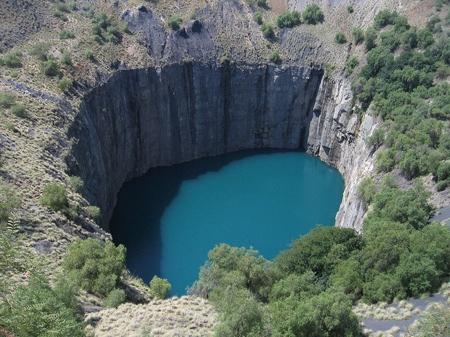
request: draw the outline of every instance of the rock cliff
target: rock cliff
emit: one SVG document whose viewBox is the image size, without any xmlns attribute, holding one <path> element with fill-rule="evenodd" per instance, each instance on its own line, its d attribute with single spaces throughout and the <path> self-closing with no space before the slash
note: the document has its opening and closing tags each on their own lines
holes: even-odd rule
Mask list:
<svg viewBox="0 0 450 337">
<path fill-rule="evenodd" d="M 342 172 L 347 183 L 347 187 L 338 217 L 338 225 L 360 229 L 364 208 L 357 195 L 357 184 L 360 180 L 359 170 L 363 164 L 370 170 L 370 155 L 357 135 L 359 128 L 357 116 L 351 114 L 352 95 L 349 84 L 344 78 L 334 79 L 325 77 L 321 68 L 266 65 L 251 65 L 203 63 L 180 63 L 157 68 L 119 71 L 86 95 L 69 134 L 75 141 L 69 163 L 72 173 L 81 176 L 86 184 L 85 196 L 90 202 L 99 206 L 104 211 L 103 226 L 107 225 L 116 201 L 117 192 L 125 181 L 143 174 L 151 167 L 175 164 L 207 156 L 212 156 L 245 149 L 273 148 L 286 149 L 303 149 L 336 167 Z M 373 124 L 366 117 L 364 129 L 369 132 Z"/>
</svg>

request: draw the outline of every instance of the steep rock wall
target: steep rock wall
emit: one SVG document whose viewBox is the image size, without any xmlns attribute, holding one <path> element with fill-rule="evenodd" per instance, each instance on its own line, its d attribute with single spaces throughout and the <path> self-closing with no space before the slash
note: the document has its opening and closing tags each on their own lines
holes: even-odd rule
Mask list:
<svg viewBox="0 0 450 337">
<path fill-rule="evenodd" d="M 102 209 L 104 217 L 104 224 L 108 223 L 121 185 L 127 180 L 143 174 L 151 167 L 175 164 L 201 157 L 218 155 L 244 149 L 271 148 L 297 149 L 302 147 L 307 137 L 309 123 L 323 75 L 322 69 L 305 67 L 279 67 L 271 65 L 252 65 L 183 63 L 148 69 L 119 71 L 105 83 L 92 90 L 85 98 L 70 134 L 75 141 L 69 165 L 73 173 L 82 177 L 86 187 L 84 193 L 88 200 Z"/>
</svg>

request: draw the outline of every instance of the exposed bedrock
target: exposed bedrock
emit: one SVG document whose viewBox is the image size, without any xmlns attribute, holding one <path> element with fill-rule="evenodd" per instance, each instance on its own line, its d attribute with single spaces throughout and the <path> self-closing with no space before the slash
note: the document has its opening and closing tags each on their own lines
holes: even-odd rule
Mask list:
<svg viewBox="0 0 450 337">
<path fill-rule="evenodd" d="M 86 95 L 70 132 L 74 142 L 69 164 L 72 173 L 81 176 L 85 182 L 85 198 L 102 209 L 104 226 L 108 222 L 115 204 L 118 191 L 125 181 L 143 174 L 151 167 L 175 164 L 207 156 L 212 156 L 245 149 L 275 148 L 286 149 L 304 149 L 340 169 L 347 183 L 342 205 L 337 217 L 338 225 L 359 228 L 364 211 L 363 204 L 354 200 L 355 194 L 348 188 L 356 178 L 349 175 L 356 166 L 366 162 L 371 154 L 361 151 L 357 132 L 360 128 L 356 116 L 351 115 L 351 89 L 345 80 L 324 80 L 323 69 L 312 67 L 280 67 L 273 65 L 255 65 L 184 63 L 156 68 L 120 71 Z M 369 133 L 374 124 L 370 122 L 366 128 Z"/>
</svg>

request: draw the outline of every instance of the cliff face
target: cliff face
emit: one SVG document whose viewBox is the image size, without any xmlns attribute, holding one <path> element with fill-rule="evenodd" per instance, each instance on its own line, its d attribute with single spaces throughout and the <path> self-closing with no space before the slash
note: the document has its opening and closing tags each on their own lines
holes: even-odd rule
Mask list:
<svg viewBox="0 0 450 337">
<path fill-rule="evenodd" d="M 75 141 L 69 163 L 72 173 L 81 176 L 86 185 L 85 195 L 89 201 L 102 209 L 104 217 L 103 224 L 107 225 L 116 201 L 116 196 L 121 186 L 125 181 L 143 174 L 151 167 L 176 164 L 202 157 L 218 155 L 239 150 L 265 148 L 304 149 L 340 169 L 346 181 L 346 190 L 338 217 L 338 225 L 359 228 L 365 207 L 358 200 L 355 189 L 359 167 L 367 158 L 363 143 L 359 144 L 356 138 L 357 123 L 356 116 L 351 116 L 351 92 L 348 83 L 344 79 L 337 80 L 325 79 L 321 69 L 305 67 L 279 67 L 272 65 L 253 65 L 185 63 L 147 69 L 119 71 L 106 82 L 92 90 L 85 98 L 70 134 Z"/>
</svg>

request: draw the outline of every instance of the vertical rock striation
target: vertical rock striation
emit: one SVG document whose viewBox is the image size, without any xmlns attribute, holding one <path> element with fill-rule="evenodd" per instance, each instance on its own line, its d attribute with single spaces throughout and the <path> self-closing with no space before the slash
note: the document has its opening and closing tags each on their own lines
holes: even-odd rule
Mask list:
<svg viewBox="0 0 450 337">
<path fill-rule="evenodd" d="M 307 138 L 308 125 L 323 75 L 322 69 L 305 67 L 280 67 L 269 65 L 253 65 L 185 63 L 156 68 L 120 71 L 116 73 L 105 83 L 92 90 L 85 98 L 70 134 L 75 141 L 69 165 L 73 173 L 82 177 L 86 186 L 85 197 L 103 210 L 104 224 L 108 222 L 116 201 L 116 196 L 122 184 L 127 180 L 143 174 L 151 167 L 175 164 L 201 157 L 210 156 L 246 149 L 271 148 L 300 149 Z"/>
</svg>

